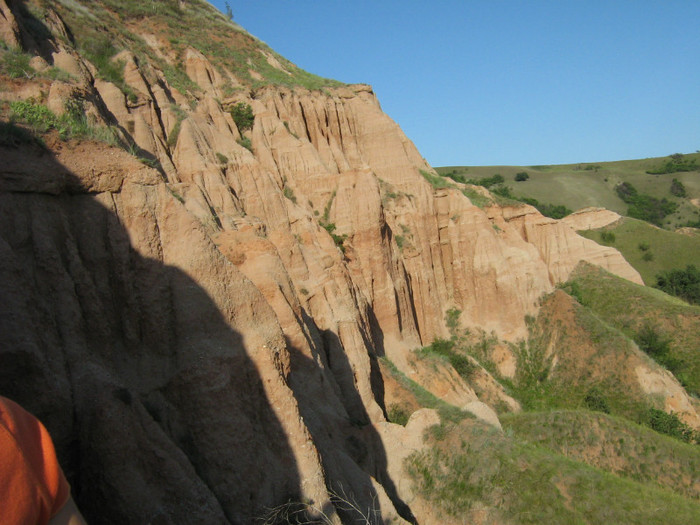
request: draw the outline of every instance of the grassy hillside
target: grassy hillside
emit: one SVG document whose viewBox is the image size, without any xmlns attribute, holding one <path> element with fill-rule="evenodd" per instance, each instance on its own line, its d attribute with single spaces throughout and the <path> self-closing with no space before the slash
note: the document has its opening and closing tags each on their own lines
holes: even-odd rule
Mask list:
<svg viewBox="0 0 700 525">
<path fill-rule="evenodd" d="M 616 193 L 615 187 L 623 182 L 629 182 L 641 193 L 660 199 L 665 198 L 678 205 L 678 210 L 664 220 L 662 227 L 672 229 L 687 223 L 700 220 L 700 208 L 690 200 L 700 198 L 700 176 L 697 170 L 656 175 L 647 173 L 658 169 L 668 162 L 669 158 L 649 158 L 649 159 L 583 164 L 539 166 L 451 166 L 435 168 L 443 176 L 450 174 L 470 179 L 478 179 L 499 174 L 505 178 L 504 182 L 515 196 L 533 198 L 543 203 L 562 205 L 573 210 L 591 206 L 603 207 L 623 214 L 627 214 L 628 206 Z M 670 193 L 673 179 L 680 181 L 685 189 L 686 197 L 679 197 Z M 700 162 L 700 153 L 683 155 L 684 163 Z M 529 177 L 524 181 L 515 181 L 516 174 L 525 172 Z"/>
<path fill-rule="evenodd" d="M 505 414 L 500 418 L 504 428 L 518 439 L 612 473 L 635 481 L 652 484 L 671 490 L 683 496 L 700 500 L 700 448 L 663 435 L 624 419 L 597 412 L 582 410 L 563 410 L 559 411 Z"/>
<path fill-rule="evenodd" d="M 76 48 L 99 68 L 98 74 L 123 88 L 120 70 L 114 65 L 113 58 L 122 50 L 129 50 L 137 56 L 141 64 L 149 64 L 163 71 L 170 84 L 182 92 L 196 93 L 201 88 L 184 73 L 184 60 L 188 48 L 195 49 L 210 59 L 223 77 L 232 79 L 229 88 L 231 94 L 242 85 L 253 88 L 267 84 L 305 87 L 313 90 L 341 83 L 319 77 L 302 70 L 261 42 L 203 0 L 161 0 L 157 2 L 145 2 L 141 0 L 90 0 L 89 10 L 72 0 L 60 0 L 51 3 L 72 30 Z M 25 10 L 34 21 L 31 25 L 35 31 L 45 31 L 46 10 L 41 2 L 27 2 Z M 154 35 L 164 37 L 154 44 Z"/>
<path fill-rule="evenodd" d="M 643 221 L 626 218 L 614 226 L 600 230 L 579 231 L 580 234 L 599 243 L 611 246 L 619 250 L 625 258 L 640 274 L 647 285 L 652 286 L 656 283 L 656 276 L 661 272 L 676 268 L 684 268 L 688 265 L 693 264 L 697 265 L 700 261 L 700 237 L 696 235 L 681 234 L 658 228 Z M 603 237 L 603 232 L 610 232 L 614 233 L 614 239 L 605 241 Z"/>
<path fill-rule="evenodd" d="M 700 515 L 700 502 L 653 483 L 633 481 L 570 458 L 520 437 L 517 432 L 503 434 L 476 421 L 466 420 L 445 432 L 435 432 L 431 449 L 408 458 L 407 470 L 420 494 L 442 511 L 444 522 L 539 524 L 543 523 L 592 524 L 610 523 L 631 524 L 696 524 Z M 662 461 L 675 449 L 661 449 Z M 697 452 L 693 457 L 693 465 L 697 465 Z"/>
<path fill-rule="evenodd" d="M 700 307 L 691 305 L 652 288 L 637 285 L 608 273 L 599 268 L 588 265 L 580 265 L 572 274 L 565 288 L 573 292 L 577 299 L 597 316 L 616 328 L 639 344 L 641 334 L 647 328 L 657 335 L 659 344 L 668 342 L 666 350 L 652 356 L 656 361 L 670 369 L 691 393 L 700 394 L 700 354 L 698 344 L 700 340 Z"/>
</svg>

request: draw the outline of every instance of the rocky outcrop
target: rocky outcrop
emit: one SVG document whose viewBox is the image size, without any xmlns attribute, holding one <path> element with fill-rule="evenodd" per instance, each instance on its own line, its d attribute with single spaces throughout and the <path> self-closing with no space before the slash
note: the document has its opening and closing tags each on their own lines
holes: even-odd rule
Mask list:
<svg viewBox="0 0 700 525">
<path fill-rule="evenodd" d="M 624 258 L 616 249 L 599 245 L 593 241 L 584 238 L 576 234 L 567 222 L 550 219 L 539 214 L 532 207 L 525 206 L 516 208 L 500 208 L 494 211 L 502 215 L 507 222 L 515 227 L 524 240 L 536 247 L 542 259 L 546 262 L 550 278 L 554 282 L 564 282 L 576 266 L 583 261 L 599 266 L 614 274 L 638 284 L 644 284 L 639 274 Z"/>
<path fill-rule="evenodd" d="M 562 222 L 566 224 L 576 231 L 593 229 L 597 229 L 612 225 L 618 222 L 622 217 L 618 214 L 612 211 L 602 208 L 588 207 L 576 211 L 563 218 Z"/>
</svg>

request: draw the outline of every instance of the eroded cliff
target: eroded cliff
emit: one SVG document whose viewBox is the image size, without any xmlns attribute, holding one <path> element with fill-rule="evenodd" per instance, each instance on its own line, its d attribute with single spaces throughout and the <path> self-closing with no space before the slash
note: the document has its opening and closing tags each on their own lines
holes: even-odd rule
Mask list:
<svg viewBox="0 0 700 525">
<path fill-rule="evenodd" d="M 147 17 L 126 20 L 130 36 L 161 62 L 124 50 L 110 58 L 122 70 L 123 86 L 104 79 L 74 43 L 75 1 L 54 5 L 0 1 L 0 37 L 32 53 L 36 75 L 21 81 L 3 78 L 1 99 L 34 101 L 62 115 L 77 101 L 93 125 L 107 125 L 148 167 L 117 147 L 48 135 L 46 146 L 3 144 L 0 174 L 2 265 L 2 391 L 36 411 L 53 431 L 81 506 L 94 523 L 207 522 L 246 523 L 276 504 L 302 500 L 332 516 L 332 493 L 350 494 L 364 508 L 376 508 L 383 518 L 412 521 L 425 510 L 401 475 L 400 460 L 421 445 L 416 439 L 436 416 L 420 412 L 406 428 L 386 422 L 384 383 L 378 359 L 386 356 L 403 373 L 430 386 L 430 372 L 417 365 L 410 351 L 448 334 L 446 311 L 459 311 L 458 325 L 513 341 L 528 337 L 526 317 L 538 315 L 540 298 L 564 280 L 580 261 L 590 262 L 637 283 L 642 281 L 617 251 L 582 238 L 563 222 L 545 218 L 529 206 L 500 205 L 490 196 L 459 184 L 436 189 L 429 180 L 435 174 L 400 128 L 383 112 L 370 87 L 361 85 L 318 88 L 253 85 L 190 46 L 178 53 Z M 462 407 L 478 401 L 480 395 L 458 375 L 433 392 Z M 251 129 L 240 129 L 229 110 L 239 103 L 249 104 L 255 119 Z M 517 401 L 483 386 L 482 401 L 502 400 L 517 410 Z M 181 67 L 192 85 L 176 86 L 166 67 Z M 30 30 L 41 7 L 44 40 Z M 268 54 L 265 61 L 284 75 L 287 66 Z M 67 73 L 54 79 L 40 73 L 51 68 Z M 354 512 L 336 505 L 343 520 Z M 479 379 L 486 385 L 491 376 L 483 369 Z"/>
</svg>

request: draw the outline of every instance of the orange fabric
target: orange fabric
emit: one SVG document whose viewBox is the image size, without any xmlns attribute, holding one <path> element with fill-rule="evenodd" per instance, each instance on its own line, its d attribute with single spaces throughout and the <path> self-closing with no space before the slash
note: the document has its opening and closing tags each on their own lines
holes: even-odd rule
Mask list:
<svg viewBox="0 0 700 525">
<path fill-rule="evenodd" d="M 12 401 L 0 396 L 0 525 L 44 525 L 59 511 L 66 502 L 70 494 L 70 488 L 57 460 L 53 444 L 49 434 L 42 424 L 33 416 Z"/>
</svg>

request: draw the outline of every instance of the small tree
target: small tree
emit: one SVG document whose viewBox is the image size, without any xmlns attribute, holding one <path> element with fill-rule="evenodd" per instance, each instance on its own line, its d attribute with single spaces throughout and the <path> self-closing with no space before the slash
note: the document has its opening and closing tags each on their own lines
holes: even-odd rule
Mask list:
<svg viewBox="0 0 700 525">
<path fill-rule="evenodd" d="M 515 181 L 519 182 L 523 181 L 527 181 L 529 178 L 529 176 L 527 172 L 520 172 L 515 175 Z"/>
<path fill-rule="evenodd" d="M 238 128 L 239 132 L 243 133 L 245 130 L 252 129 L 254 122 L 254 116 L 252 108 L 250 105 L 244 102 L 240 102 L 231 108 L 230 112 L 232 117 Z"/>
</svg>

